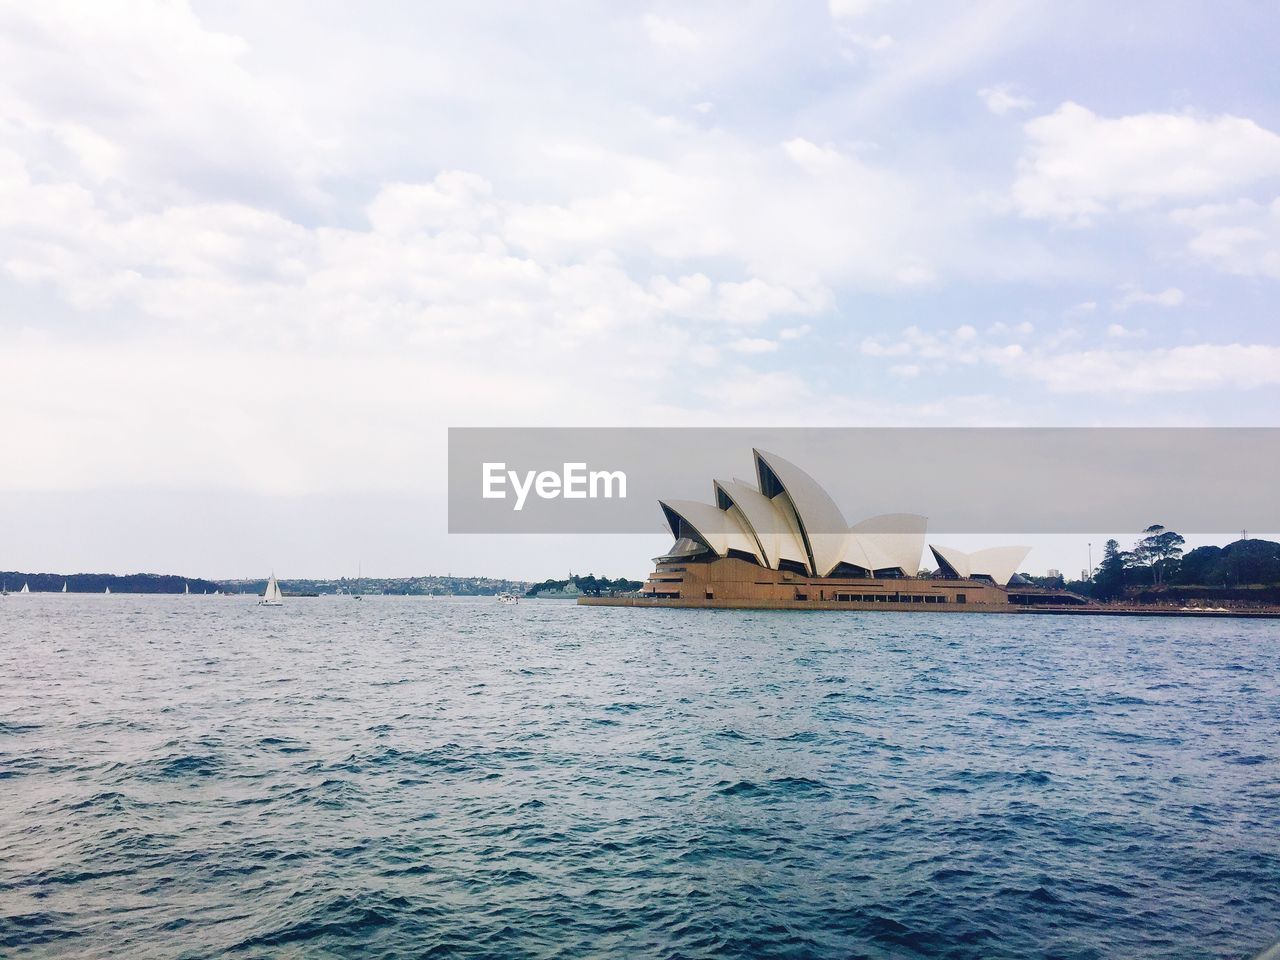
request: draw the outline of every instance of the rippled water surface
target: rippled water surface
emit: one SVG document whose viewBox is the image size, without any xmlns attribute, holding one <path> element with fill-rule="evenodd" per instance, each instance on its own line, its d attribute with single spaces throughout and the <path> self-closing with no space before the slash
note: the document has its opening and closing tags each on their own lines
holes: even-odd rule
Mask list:
<svg viewBox="0 0 1280 960">
<path fill-rule="evenodd" d="M 916 614 L 671 611 L 580 608 L 566 603 L 392 598 L 295 600 L 274 611 L 240 598 L 35 595 L 0 599 L 0 955 L 162 957 L 1226 957 L 1250 955 L 1280 933 L 1280 628 L 1277 623 Z"/>
</svg>

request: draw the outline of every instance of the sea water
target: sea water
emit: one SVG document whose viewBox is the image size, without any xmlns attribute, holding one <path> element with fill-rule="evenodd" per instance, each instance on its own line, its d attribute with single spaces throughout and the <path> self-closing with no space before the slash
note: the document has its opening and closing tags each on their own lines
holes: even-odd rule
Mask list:
<svg viewBox="0 0 1280 960">
<path fill-rule="evenodd" d="M 1275 622 L 843 612 L 754 612 L 588 608 L 565 603 L 395 597 L 294 599 L 273 610 L 248 598 L 34 595 L 0 599 L 0 955 L 7 957 L 1226 957 L 1247 956 L 1280 935 L 1280 633 Z"/>
</svg>

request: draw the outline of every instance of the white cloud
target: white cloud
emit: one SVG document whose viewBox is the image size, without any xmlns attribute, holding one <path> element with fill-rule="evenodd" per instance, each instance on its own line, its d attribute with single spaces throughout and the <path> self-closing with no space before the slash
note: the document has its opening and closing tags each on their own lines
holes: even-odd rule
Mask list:
<svg viewBox="0 0 1280 960">
<path fill-rule="evenodd" d="M 795 164 L 807 173 L 816 175 L 836 172 L 852 161 L 832 145 L 819 146 L 803 138 L 796 138 L 782 144 L 783 151 Z"/>
<path fill-rule="evenodd" d="M 1014 325 L 1007 324 L 1001 321 L 999 321 L 988 326 L 986 330 L 986 334 L 1013 334 L 1023 336 L 1027 336 L 1034 332 L 1035 328 L 1033 324 L 1027 320 Z"/>
<path fill-rule="evenodd" d="M 893 37 L 887 34 L 864 34 L 853 32 L 844 32 L 843 39 L 853 47 L 859 50 L 872 53 L 888 50 L 894 46 Z"/>
<path fill-rule="evenodd" d="M 884 338 L 877 338 L 867 337 L 862 340 L 859 346 L 859 350 L 863 355 L 876 358 L 887 357 L 906 356 L 912 353 L 913 345 L 903 341 L 891 341 Z M 909 328 L 903 335 L 909 335 L 914 328 Z"/>
<path fill-rule="evenodd" d="M 1012 192 L 1014 203 L 1024 216 L 1085 222 L 1108 211 L 1136 209 L 1163 201 L 1210 196 L 1277 175 L 1280 170 L 1280 137 L 1250 120 L 1228 115 L 1203 119 L 1187 114 L 1141 114 L 1108 119 L 1070 101 L 1052 113 L 1030 121 L 1025 127 L 1028 142 Z"/>
<path fill-rule="evenodd" d="M 925 285 L 932 283 L 937 279 L 937 275 L 933 268 L 927 263 L 917 262 L 906 262 L 896 268 L 893 272 L 892 277 L 895 282 L 905 287 Z"/>
<path fill-rule="evenodd" d="M 511 223 L 523 209 L 474 173 L 447 170 L 426 183 L 390 183 L 369 200 L 367 225 L 312 227 L 236 203 L 172 204 L 155 213 L 106 208 L 106 200 L 74 183 L 35 183 L 17 155 L 0 153 L 0 263 L 13 282 L 41 285 L 89 316 L 120 316 L 107 342 L 91 337 L 75 350 L 63 349 L 32 324 L 7 340 L 0 372 L 0 404 L 51 409 L 13 439 L 32 454 L 0 480 L 7 488 L 65 483 L 89 476 L 101 484 L 209 484 L 288 494 L 357 487 L 413 486 L 425 470 L 416 438 L 425 411 L 455 410 L 451 420 L 539 421 L 589 395 L 595 398 L 581 419 L 602 421 L 660 409 L 669 383 L 713 362 L 723 331 L 792 320 L 777 336 L 736 336 L 727 349 L 761 357 L 808 330 L 793 320 L 829 311 L 833 297 L 821 283 L 785 284 L 754 277 L 715 279 L 701 272 L 673 276 L 626 269 L 609 248 L 588 247 L 564 257 L 532 255 L 513 237 Z M 272 422 L 291 439 L 264 453 L 269 437 L 219 429 L 196 431 L 199 442 L 167 444 L 165 469 L 152 469 L 151 443 L 193 419 L 232 424 Z M 101 398 L 109 396 L 118 421 L 108 445 L 99 437 Z M 345 436 L 340 463 L 329 437 L 336 428 Z M 111 387 L 121 370 L 131 371 L 126 388 Z"/>
<path fill-rule="evenodd" d="M 778 342 L 762 338 L 740 338 L 730 343 L 729 348 L 736 352 L 747 354 L 755 354 L 770 353 L 778 350 Z"/>
<path fill-rule="evenodd" d="M 1227 388 L 1247 389 L 1280 384 L 1280 347 L 1260 344 L 1199 344 L 1143 351 L 1129 350 L 1094 350 L 1028 357 L 1007 372 L 1037 380 L 1053 391 L 1071 393 L 1120 393 L 1143 394 L 1188 392 Z"/>
<path fill-rule="evenodd" d="M 1012 111 L 1027 109 L 1034 105 L 1034 101 L 1027 97 L 1016 92 L 1015 88 L 1007 84 L 1001 84 L 980 89 L 977 94 L 983 101 L 986 107 L 991 113 L 1002 116 Z"/>
<path fill-rule="evenodd" d="M 851 114 L 861 117 L 885 116 L 901 111 L 909 96 L 959 78 L 971 83 L 969 71 L 986 63 L 998 54 L 1039 33 L 1051 21 L 1026 0 L 980 0 L 976 3 L 943 5 L 932 8 L 926 17 L 908 8 L 912 28 L 894 43 L 894 55 L 873 61 L 879 68 L 865 84 L 861 84 L 850 94 L 847 108 Z M 840 31 L 848 31 L 857 20 L 851 16 L 835 20 Z M 855 1 L 850 6 L 851 11 L 864 15 L 869 9 L 866 4 Z"/>
<path fill-rule="evenodd" d="M 888 336 L 863 338 L 858 349 L 863 355 L 871 357 L 912 357 L 946 364 L 951 363 L 971 364 L 982 358 L 988 349 L 980 343 L 976 329 L 972 325 L 964 324 L 952 330 L 935 333 L 924 331 L 914 325 L 905 328 L 901 333 Z"/>
<path fill-rule="evenodd" d="M 206 28 L 185 2 L 156 3 L 104 0 L 87 6 L 62 0 L 43 4 L 7 4 L 0 36 L 0 60 L 7 65 L 0 79 L 0 113 L 8 140 L 41 167 L 64 167 L 75 170 L 89 182 L 142 194 L 152 201 L 188 198 L 200 191 L 243 202 L 270 193 L 279 204 L 320 200 L 319 179 L 334 171 L 334 143 L 312 125 L 280 87 L 260 83 L 245 65 L 249 48 L 242 38 Z"/>
<path fill-rule="evenodd" d="M 404 236 L 416 233 L 456 230 L 475 232 L 495 223 L 499 212 L 488 200 L 492 192 L 492 185 L 481 176 L 465 171 L 444 171 L 428 183 L 397 183 L 384 186 L 368 208 L 368 216 L 375 230 L 383 234 Z"/>
<path fill-rule="evenodd" d="M 1228 388 L 1247 389 L 1280 384 L 1280 346 L 1261 344 L 1200 344 L 1143 350 L 1102 347 L 1091 349 L 1062 349 L 1079 334 L 1024 344 L 968 335 L 966 326 L 949 332 L 931 333 L 912 326 L 896 336 L 864 339 L 858 349 L 865 357 L 898 359 L 891 372 L 914 367 L 944 370 L 954 367 L 986 367 L 1010 378 L 1036 381 L 1053 393 L 1134 394 L 1184 393 Z M 1128 329 L 1115 323 L 1105 333 L 1110 340 L 1142 337 L 1146 331 Z"/>
<path fill-rule="evenodd" d="M 831 17 L 836 20 L 854 20 L 864 17 L 880 6 L 886 4 L 889 0 L 828 0 L 828 7 Z"/>
<path fill-rule="evenodd" d="M 866 32 L 861 29 L 863 21 L 869 19 L 878 7 L 888 7 L 888 0 L 829 0 L 828 9 L 840 43 L 840 53 L 852 64 L 864 60 L 864 54 L 878 54 L 895 47 L 894 38 L 886 32 Z"/>
<path fill-rule="evenodd" d="M 619 254 L 672 261 L 716 259 L 730 262 L 768 282 L 781 281 L 793 286 L 816 280 L 829 287 L 840 281 L 880 289 L 932 283 L 945 267 L 971 255 L 965 244 L 949 240 L 972 212 L 928 192 L 890 168 L 875 166 L 835 147 L 797 137 L 779 146 L 755 147 L 715 130 L 673 142 L 662 159 L 592 148 L 564 151 L 571 163 L 584 165 L 603 181 L 597 186 L 588 180 L 566 201 L 512 204 L 507 217 L 507 237 L 536 256 L 563 260 L 605 247 Z M 1007 270 L 1008 258 L 993 258 L 978 270 Z"/>
<path fill-rule="evenodd" d="M 1214 204 L 1174 211 L 1170 216 L 1174 222 L 1195 232 L 1187 245 L 1191 255 L 1227 273 L 1248 276 L 1262 276 L 1280 279 L 1280 197 L 1267 204 L 1261 204 L 1246 198 L 1230 204 Z"/>
<path fill-rule="evenodd" d="M 677 21 L 648 13 L 643 19 L 644 28 L 651 42 L 663 49 L 677 51 L 691 50 L 699 46 L 700 40 L 697 34 L 689 27 Z"/>
<path fill-rule="evenodd" d="M 1127 285 L 1122 288 L 1122 294 L 1113 304 L 1113 308 L 1121 311 L 1135 305 L 1151 305 L 1169 308 L 1180 306 L 1185 302 L 1185 294 L 1181 289 L 1174 287 L 1169 287 L 1157 292 L 1147 292 L 1134 285 Z"/>
<path fill-rule="evenodd" d="M 744 282 L 728 281 L 714 282 L 703 274 L 694 274 L 674 280 L 661 276 L 651 278 L 646 288 L 660 311 L 673 316 L 714 321 L 736 326 L 756 326 L 774 317 L 814 315 L 828 310 L 832 305 L 830 292 L 821 287 L 796 288 L 768 283 L 756 278 Z"/>
<path fill-rule="evenodd" d="M 970 168 L 931 121 L 934 89 L 953 83 L 961 108 L 997 53 L 1039 28 L 1018 0 L 993 0 L 918 24 L 886 3 L 849 1 L 831 7 L 839 26 L 777 6 L 655 15 L 589 12 L 572 24 L 537 27 L 545 18 L 438 11 L 424 22 L 384 14 L 346 20 L 325 6 L 281 36 L 282 15 L 260 6 L 222 9 L 106 0 L 100 4 L 12 4 L 0 18 L 0 288 L 3 292 L 0 405 L 36 411 L 10 441 L 24 456 L 0 483 L 222 484 L 273 492 L 418 482 L 431 458 L 422 432 L 437 422 L 559 422 L 567 409 L 584 422 L 795 417 L 786 400 L 822 401 L 828 418 L 895 414 L 894 400 L 841 394 L 830 346 L 879 332 L 860 349 L 905 379 L 952 365 L 1017 377 L 1019 350 L 1031 367 L 1090 351 L 1066 348 L 1067 330 L 1032 339 L 1020 324 L 897 329 L 897 318 L 943 304 L 957 278 L 994 303 L 993 282 L 1056 279 L 1080 268 L 1041 224 L 997 222 L 974 195 L 989 171 Z M 1197 257 L 1234 272 L 1267 273 L 1270 207 L 1194 208 L 1175 218 Z M 1057 167 L 1031 165 L 1025 175 L 1047 179 L 1049 198 L 1072 210 L 1085 198 L 1111 210 L 1131 202 L 1127 191 L 1080 187 Z M 886 47 L 892 26 L 894 51 L 856 69 L 832 61 L 842 42 Z M 1191 130 L 1254 146 L 1258 134 L 1192 119 Z M 946 396 L 916 414 L 946 418 L 957 404 Z M 1244 182 L 1230 149 L 1219 177 Z M 1066 293 L 1040 285 L 1034 296 L 1067 303 Z M 907 98 L 925 90 L 931 107 L 920 113 Z M 779 78 L 776 97 L 760 97 L 761 82 Z M 1117 276 L 1094 268 L 1088 290 Z M 191 422 L 205 428 L 168 443 Z"/>
</svg>

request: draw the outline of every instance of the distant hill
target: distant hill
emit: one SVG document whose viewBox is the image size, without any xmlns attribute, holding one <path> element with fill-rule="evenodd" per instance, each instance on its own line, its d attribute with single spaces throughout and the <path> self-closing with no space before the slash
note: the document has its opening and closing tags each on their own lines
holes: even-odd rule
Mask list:
<svg viewBox="0 0 1280 960">
<path fill-rule="evenodd" d="M 643 586 L 643 582 L 619 578 L 613 581 L 606 577 L 598 578 L 593 575 L 580 576 L 572 575 L 568 580 L 557 580 L 549 579 L 529 587 L 526 596 L 533 597 L 541 593 L 560 593 L 570 583 L 574 584 L 584 595 L 594 596 L 629 593 L 640 590 Z"/>
<path fill-rule="evenodd" d="M 505 593 L 523 593 L 529 586 L 528 582 L 478 576 L 460 577 L 447 575 L 398 578 L 384 578 L 372 577 L 331 579 L 279 578 L 279 584 L 285 594 L 309 594 L 332 595 L 337 594 L 463 596 L 493 596 Z M 267 579 L 218 581 L 224 591 L 234 593 L 263 593 Z"/>
<path fill-rule="evenodd" d="M 60 592 L 66 581 L 68 593 L 102 593 L 109 587 L 112 593 L 182 594 L 187 586 L 192 594 L 224 592 L 261 594 L 265 590 L 266 578 L 215 581 L 207 579 L 145 573 L 132 575 L 39 573 L 16 571 L 0 571 L 0 583 L 16 594 L 27 583 L 31 592 Z M 280 579 L 280 586 L 286 594 L 337 594 L 341 593 L 488 596 L 506 593 L 524 593 L 530 586 L 529 582 L 476 576 L 458 577 L 445 575 L 402 578 L 375 578 L 319 580 L 315 579 Z"/>
<path fill-rule="evenodd" d="M 32 592 L 61 592 L 65 581 L 68 593 L 102 593 L 108 588 L 114 593 L 181 594 L 187 586 L 192 593 L 214 593 L 220 589 L 219 584 L 213 581 L 198 578 L 144 573 L 130 575 L 37 573 L 17 571 L 0 571 L 0 583 L 11 592 L 19 591 L 25 583 Z"/>
<path fill-rule="evenodd" d="M 1264 539 L 1239 539 L 1223 546 L 1201 546 L 1165 562 L 1163 582 L 1155 582 L 1152 568 L 1133 553 L 1119 553 L 1109 574 L 1105 560 L 1093 581 L 1073 581 L 1065 585 L 1068 589 L 1100 599 L 1142 603 L 1197 603 L 1260 606 L 1280 604 L 1280 543 Z"/>
<path fill-rule="evenodd" d="M 1268 585 L 1280 584 L 1280 543 L 1263 539 L 1245 539 L 1232 542 L 1222 547 L 1206 546 L 1195 548 L 1182 557 L 1171 580 L 1173 584 L 1186 585 L 1192 584 L 1217 586 Z"/>
</svg>

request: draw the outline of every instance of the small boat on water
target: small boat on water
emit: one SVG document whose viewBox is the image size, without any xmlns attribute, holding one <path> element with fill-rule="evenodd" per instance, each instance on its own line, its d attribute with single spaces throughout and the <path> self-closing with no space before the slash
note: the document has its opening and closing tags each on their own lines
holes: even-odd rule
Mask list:
<svg viewBox="0 0 1280 960">
<path fill-rule="evenodd" d="M 519 604 L 519 598 L 516 594 L 504 593 L 497 596 L 500 603 L 509 604 Z"/>
<path fill-rule="evenodd" d="M 68 592 L 68 583 L 65 579 L 61 591 L 64 594 Z"/>
<path fill-rule="evenodd" d="M 184 595 L 189 595 L 190 593 L 189 587 L 189 583 L 184 582 L 184 592 L 183 590 Z"/>
<path fill-rule="evenodd" d="M 259 600 L 259 605 L 268 606 L 283 606 L 283 596 L 276 578 L 272 572 L 267 584 L 262 599 Z"/>
<path fill-rule="evenodd" d="M 108 596 L 111 592 L 109 586 L 104 589 L 104 594 L 108 594 Z"/>
<path fill-rule="evenodd" d="M 19 592 L 21 594 L 30 594 L 29 584 L 25 581 L 23 586 Z"/>
</svg>

